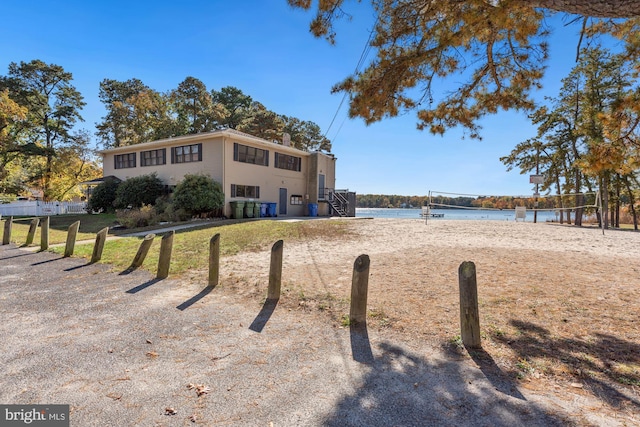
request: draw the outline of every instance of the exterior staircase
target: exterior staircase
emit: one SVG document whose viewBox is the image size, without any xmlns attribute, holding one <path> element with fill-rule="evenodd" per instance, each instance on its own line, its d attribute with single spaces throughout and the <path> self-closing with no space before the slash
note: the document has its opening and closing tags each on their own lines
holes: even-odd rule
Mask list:
<svg viewBox="0 0 640 427">
<path fill-rule="evenodd" d="M 328 201 L 331 208 L 332 213 L 337 216 L 344 217 L 350 216 L 348 214 L 348 208 L 349 202 L 347 198 L 347 192 L 338 190 L 329 190 L 328 195 Z"/>
</svg>

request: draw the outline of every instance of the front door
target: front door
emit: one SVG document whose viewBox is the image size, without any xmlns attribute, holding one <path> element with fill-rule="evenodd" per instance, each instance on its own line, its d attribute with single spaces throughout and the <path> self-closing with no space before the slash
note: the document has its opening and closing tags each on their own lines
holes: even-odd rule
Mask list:
<svg viewBox="0 0 640 427">
<path fill-rule="evenodd" d="M 324 200 L 325 198 L 325 175 L 323 174 L 319 174 L 318 179 L 318 199 L 320 200 Z"/>
<path fill-rule="evenodd" d="M 287 189 L 285 188 L 280 188 L 279 191 L 279 215 L 286 215 L 287 213 Z"/>
</svg>

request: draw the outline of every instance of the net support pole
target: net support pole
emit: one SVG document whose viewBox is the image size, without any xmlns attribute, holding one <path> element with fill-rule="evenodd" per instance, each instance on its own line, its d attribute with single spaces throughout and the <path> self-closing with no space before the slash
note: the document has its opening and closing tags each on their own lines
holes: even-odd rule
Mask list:
<svg viewBox="0 0 640 427">
<path fill-rule="evenodd" d="M 431 190 L 429 190 L 428 195 L 427 204 L 427 208 L 425 216 L 425 225 L 428 225 L 428 217 L 430 216 L 431 198 Z"/>
<path fill-rule="evenodd" d="M 597 195 L 599 207 L 600 217 L 600 222 L 602 230 L 602 234 L 605 235 L 605 231 L 604 216 L 603 208 L 602 195 L 600 191 L 598 189 Z"/>
</svg>

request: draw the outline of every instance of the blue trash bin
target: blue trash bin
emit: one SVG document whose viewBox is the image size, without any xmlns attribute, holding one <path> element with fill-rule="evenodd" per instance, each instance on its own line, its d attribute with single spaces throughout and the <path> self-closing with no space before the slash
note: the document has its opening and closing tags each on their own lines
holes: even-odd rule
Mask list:
<svg viewBox="0 0 640 427">
<path fill-rule="evenodd" d="M 309 216 L 312 217 L 317 217 L 318 215 L 318 204 L 316 203 L 310 203 L 308 204 L 308 208 Z"/>
<path fill-rule="evenodd" d="M 267 217 L 268 213 L 268 211 L 269 203 L 262 202 L 260 205 L 260 217 Z"/>
<path fill-rule="evenodd" d="M 268 216 L 272 217 L 276 217 L 277 215 L 277 203 L 268 203 L 269 206 L 268 211 Z"/>
</svg>

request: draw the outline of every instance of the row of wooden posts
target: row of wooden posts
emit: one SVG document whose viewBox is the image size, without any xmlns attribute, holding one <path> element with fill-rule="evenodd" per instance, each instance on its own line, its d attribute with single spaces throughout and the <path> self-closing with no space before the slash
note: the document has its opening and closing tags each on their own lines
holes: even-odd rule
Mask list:
<svg viewBox="0 0 640 427">
<path fill-rule="evenodd" d="M 33 244 L 37 228 L 40 224 L 41 232 L 41 240 L 40 247 L 41 251 L 49 249 L 49 237 L 50 217 L 46 217 L 42 219 L 36 218 L 31 219 L 29 228 L 26 239 L 25 246 L 29 246 Z M 69 225 L 65 247 L 64 257 L 69 257 L 73 255 L 76 239 L 80 224 L 80 220 Z M 91 263 L 95 263 L 101 259 L 102 254 L 108 231 L 108 226 L 97 232 Z M 5 220 L 2 245 L 6 245 L 10 243 L 13 223 L 13 216 Z"/>
<path fill-rule="evenodd" d="M 460 306 L 461 338 L 465 347 L 476 348 L 481 347 L 477 291 L 476 268 L 474 262 L 463 262 L 458 269 L 459 280 Z M 364 254 L 357 257 L 353 269 L 349 318 L 350 324 L 366 324 L 368 285 L 370 262 L 369 256 Z M 279 240 L 271 247 L 271 254 L 267 300 L 279 300 L 281 291 L 282 268 L 284 241 Z M 174 230 L 162 236 L 156 279 L 163 279 L 168 277 L 173 245 Z M 208 287 L 214 287 L 219 284 L 220 234 L 216 234 L 211 238 L 209 246 L 209 262 Z M 154 233 L 145 236 L 132 262 L 127 271 L 132 271 L 142 265 L 156 236 Z M 108 228 L 104 228 L 97 233 L 90 263 L 94 263 L 100 260 L 106 239 Z M 69 225 L 64 256 L 69 258 L 73 253 L 80 220 Z M 49 216 L 42 221 L 41 230 L 41 251 L 49 248 Z M 25 245 L 32 245 L 40 219 L 36 218 L 31 221 Z M 5 223 L 2 245 L 9 244 L 13 219 L 11 216 Z"/>
</svg>

